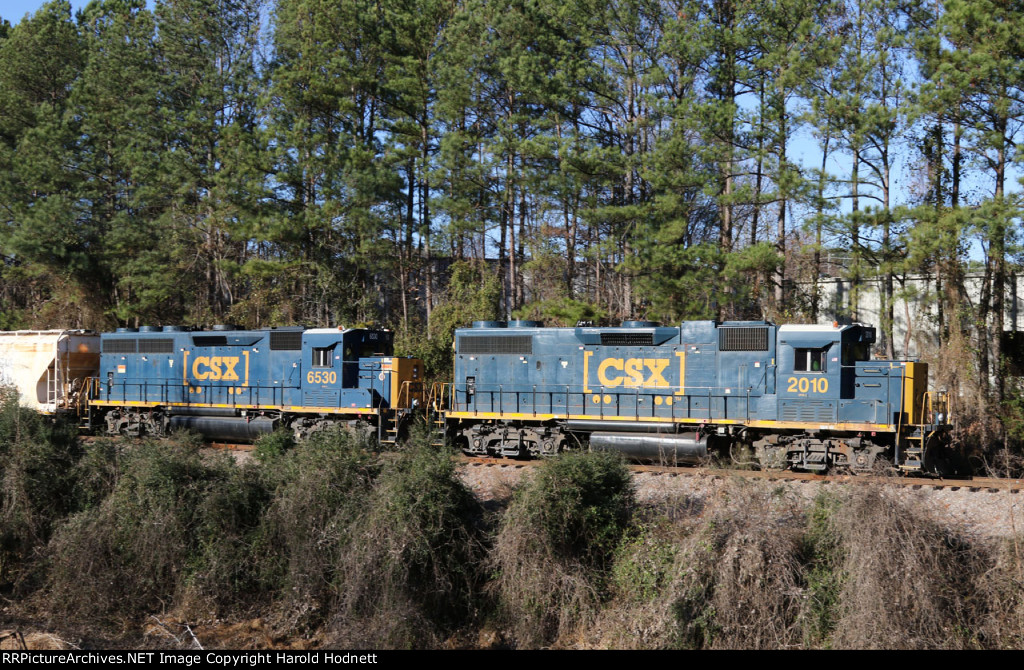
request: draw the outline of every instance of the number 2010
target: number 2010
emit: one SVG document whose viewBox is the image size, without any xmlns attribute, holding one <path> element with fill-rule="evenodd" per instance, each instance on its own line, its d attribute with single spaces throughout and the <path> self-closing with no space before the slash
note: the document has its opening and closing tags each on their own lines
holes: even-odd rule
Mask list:
<svg viewBox="0 0 1024 670">
<path fill-rule="evenodd" d="M 788 378 L 789 385 L 786 392 L 794 393 L 798 392 L 803 393 L 811 392 L 816 393 L 826 393 L 828 389 L 828 379 L 823 377 L 819 378 L 813 378 L 803 377 L 799 378 L 793 377 Z"/>
</svg>

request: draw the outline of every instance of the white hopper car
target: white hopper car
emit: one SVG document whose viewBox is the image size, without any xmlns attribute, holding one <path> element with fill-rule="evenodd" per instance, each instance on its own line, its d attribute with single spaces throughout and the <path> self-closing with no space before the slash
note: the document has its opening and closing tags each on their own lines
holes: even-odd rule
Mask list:
<svg viewBox="0 0 1024 670">
<path fill-rule="evenodd" d="M 16 388 L 19 394 L 21 404 L 48 415 L 68 411 L 82 414 L 86 408 L 87 388 L 90 378 L 95 378 L 98 373 L 100 360 L 100 335 L 92 331 L 80 330 L 25 330 L 19 331 L 0 332 L 0 385 Z"/>
</svg>

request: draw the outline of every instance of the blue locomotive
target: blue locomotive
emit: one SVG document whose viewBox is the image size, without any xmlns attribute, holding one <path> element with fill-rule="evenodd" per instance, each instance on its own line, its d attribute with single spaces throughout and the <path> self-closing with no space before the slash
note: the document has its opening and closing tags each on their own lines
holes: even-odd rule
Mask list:
<svg viewBox="0 0 1024 670">
<path fill-rule="evenodd" d="M 876 329 L 863 325 L 775 325 L 767 321 L 737 322 L 696 321 L 668 327 L 645 321 L 626 321 L 619 327 L 544 328 L 534 321 L 478 322 L 455 333 L 455 377 L 448 391 L 447 435 L 467 454 L 515 457 L 553 454 L 565 448 L 587 445 L 594 450 L 616 450 L 638 459 L 675 463 L 696 463 L 716 454 L 766 467 L 819 471 L 833 468 L 865 473 L 883 458 L 905 470 L 951 474 L 960 463 L 949 443 L 948 401 L 945 393 L 928 391 L 928 366 L 920 362 L 871 359 Z"/>
<path fill-rule="evenodd" d="M 100 369 L 90 394 L 90 422 L 104 427 L 107 435 L 163 435 L 174 429 L 192 429 L 214 440 L 249 440 L 283 426 L 300 438 L 339 424 L 374 432 L 381 441 L 392 442 L 423 398 L 423 363 L 419 359 L 394 357 L 392 331 L 356 328 L 289 328 L 246 330 L 221 325 L 205 332 L 167 325 L 163 327 L 123 328 L 101 335 Z"/>
</svg>

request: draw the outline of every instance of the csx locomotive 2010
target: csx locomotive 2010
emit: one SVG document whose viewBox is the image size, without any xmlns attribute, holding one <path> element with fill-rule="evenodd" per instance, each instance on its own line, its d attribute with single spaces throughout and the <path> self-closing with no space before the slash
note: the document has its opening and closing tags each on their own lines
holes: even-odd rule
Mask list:
<svg viewBox="0 0 1024 670">
<path fill-rule="evenodd" d="M 871 360 L 870 349 L 876 338 L 876 329 L 862 325 L 775 325 L 769 322 L 685 322 L 676 328 L 643 321 L 624 322 L 621 327 L 543 328 L 533 321 L 481 322 L 455 332 L 455 372 L 445 417 L 447 434 L 468 454 L 517 457 L 549 454 L 588 443 L 591 450 L 616 450 L 636 458 L 672 463 L 697 463 L 713 455 L 732 456 L 733 460 L 755 462 L 763 467 L 821 471 L 833 468 L 856 472 L 869 472 L 881 458 L 905 470 L 950 474 L 960 466 L 949 444 L 948 402 L 945 394 L 927 390 L 928 365 L 913 361 Z"/>
<path fill-rule="evenodd" d="M 393 442 L 415 408 L 423 401 L 423 363 L 419 359 L 394 357 L 392 331 L 354 328 L 242 330 L 229 326 L 216 326 L 210 331 L 196 331 L 174 326 L 125 329 L 102 334 L 99 377 L 91 390 L 89 404 L 90 421 L 112 435 L 163 435 L 174 429 L 192 429 L 212 439 L 249 440 L 280 427 L 291 429 L 299 439 L 336 424 L 374 432 L 383 442 Z"/>
</svg>

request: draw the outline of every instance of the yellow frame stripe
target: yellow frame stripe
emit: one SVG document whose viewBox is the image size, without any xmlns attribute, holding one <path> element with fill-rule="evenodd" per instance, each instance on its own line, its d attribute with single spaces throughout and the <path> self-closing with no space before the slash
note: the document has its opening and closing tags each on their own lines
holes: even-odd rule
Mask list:
<svg viewBox="0 0 1024 670">
<path fill-rule="evenodd" d="M 446 416 L 453 419 L 494 419 L 543 421 L 556 420 L 599 420 L 611 422 L 625 422 L 640 421 L 661 423 L 735 425 L 758 428 L 785 428 L 825 430 L 893 432 L 896 427 L 890 424 L 789 422 L 766 420 L 756 420 L 748 421 L 729 419 L 635 416 L 602 416 L 595 414 L 578 414 L 572 415 L 558 414 L 507 413 L 491 412 L 448 412 Z"/>
<path fill-rule="evenodd" d="M 96 406 L 113 407 L 127 406 L 138 407 L 182 407 L 246 409 L 261 410 L 278 410 L 299 413 L 365 414 L 375 415 L 379 413 L 379 409 L 371 408 L 350 408 L 294 406 L 261 405 L 225 404 L 195 403 L 127 401 L 120 402 L 100 401 L 93 401 L 89 404 Z"/>
</svg>

